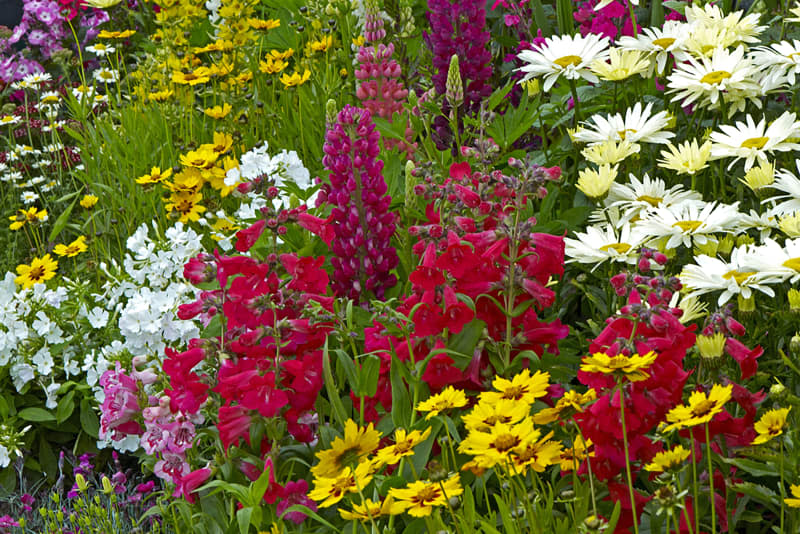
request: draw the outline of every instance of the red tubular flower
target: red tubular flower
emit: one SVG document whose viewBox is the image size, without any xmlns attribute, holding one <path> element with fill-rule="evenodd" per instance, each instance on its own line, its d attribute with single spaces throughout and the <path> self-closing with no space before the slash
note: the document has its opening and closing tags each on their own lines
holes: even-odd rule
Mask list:
<svg viewBox="0 0 800 534">
<path fill-rule="evenodd" d="M 234 444 L 238 444 L 241 438 L 244 438 L 247 443 L 250 444 L 250 436 L 249 431 L 251 424 L 251 417 L 248 410 L 242 406 L 236 406 L 224 405 L 219 408 L 218 415 L 218 422 L 217 426 L 223 447 L 227 451 L 230 446 Z"/>
</svg>

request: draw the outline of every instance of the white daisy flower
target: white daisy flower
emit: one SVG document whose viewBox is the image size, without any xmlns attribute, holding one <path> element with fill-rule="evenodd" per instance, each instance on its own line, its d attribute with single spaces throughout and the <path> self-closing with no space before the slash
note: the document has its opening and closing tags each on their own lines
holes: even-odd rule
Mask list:
<svg viewBox="0 0 800 534">
<path fill-rule="evenodd" d="M 35 86 L 40 84 L 51 80 L 52 76 L 48 73 L 33 73 L 28 75 L 23 78 L 23 81 L 29 86 Z"/>
<path fill-rule="evenodd" d="M 678 21 L 666 21 L 663 28 L 643 28 L 637 37 L 621 36 L 616 45 L 623 49 L 643 51 L 655 58 L 655 66 L 659 75 L 664 72 L 669 55 L 673 54 L 678 62 L 686 59 L 686 54 L 682 51 L 683 44 L 688 36 L 688 26 Z M 653 70 L 652 65 L 648 76 L 652 75 Z"/>
<path fill-rule="evenodd" d="M 17 124 L 21 122 L 21 118 L 17 116 L 9 115 L 5 115 L 0 118 L 0 126 L 13 125 Z"/>
<path fill-rule="evenodd" d="M 61 94 L 56 91 L 46 91 L 41 94 L 39 102 L 41 104 L 58 104 L 61 99 Z"/>
<path fill-rule="evenodd" d="M 761 240 L 767 239 L 772 232 L 779 229 L 779 220 L 777 216 L 768 212 L 761 214 L 756 211 L 751 209 L 748 214 L 741 213 L 737 233 L 752 229 L 757 229 L 760 233 Z"/>
<path fill-rule="evenodd" d="M 747 269 L 761 272 L 778 277 L 783 281 L 787 280 L 794 285 L 800 280 L 800 239 L 787 239 L 783 246 L 767 237 L 760 246 L 752 246 L 744 266 Z"/>
<path fill-rule="evenodd" d="M 656 207 L 646 212 L 644 218 L 636 224 L 645 234 L 657 238 L 668 238 L 666 249 L 674 249 L 682 244 L 689 249 L 693 243 L 702 245 L 710 241 L 717 241 L 713 234 L 720 233 L 730 233 L 734 231 L 739 217 L 738 202 L 732 205 L 720 204 L 713 202 L 704 205 L 695 201 L 686 201 L 670 206 Z"/>
<path fill-rule="evenodd" d="M 774 190 L 784 193 L 765 200 L 765 203 L 774 203 L 780 200 L 785 200 L 779 204 L 775 205 L 769 210 L 768 214 L 780 216 L 793 213 L 800 210 L 800 178 L 787 169 L 782 169 L 775 172 L 775 180 L 771 186 Z M 797 162 L 798 170 L 800 170 L 800 161 Z"/>
<path fill-rule="evenodd" d="M 746 246 L 732 250 L 730 262 L 704 255 L 695 256 L 695 264 L 686 265 L 679 277 L 683 285 L 691 291 L 686 295 L 691 297 L 722 290 L 717 302 L 718 306 L 722 306 L 735 296 L 740 295 L 746 299 L 750 299 L 753 290 L 757 290 L 771 297 L 775 296 L 774 291 L 767 285 L 781 282 L 780 278 L 774 275 L 753 270 L 749 270 L 743 265 L 750 260 Z"/>
<path fill-rule="evenodd" d="M 690 57 L 687 63 L 677 64 L 673 73 L 668 78 L 668 93 L 675 93 L 672 102 L 680 102 L 684 107 L 694 103 L 699 106 L 718 109 L 723 101 L 728 107 L 728 117 L 732 116 L 737 110 L 743 110 L 747 99 L 751 99 L 758 108 L 762 106 L 757 97 L 761 94 L 761 88 L 755 80 L 758 70 L 745 55 L 744 48 L 740 46 L 733 51 L 729 51 L 723 48 L 716 48 L 710 58 L 704 57 L 699 60 Z"/>
<path fill-rule="evenodd" d="M 724 16 L 719 6 L 709 3 L 703 6 L 695 4 L 686 7 L 684 14 L 687 19 L 687 24 L 695 29 L 704 27 L 717 29 L 730 35 L 733 40 L 731 44 L 742 43 L 758 43 L 758 36 L 766 30 L 768 26 L 759 26 L 760 14 L 756 13 L 745 15 L 743 11 L 736 11 Z M 730 44 L 720 45 L 718 46 L 730 46 Z"/>
<path fill-rule="evenodd" d="M 94 79 L 101 83 L 108 84 L 114 83 L 119 80 L 119 76 L 118 72 L 107 68 L 101 68 L 94 71 L 93 75 Z"/>
<path fill-rule="evenodd" d="M 796 80 L 797 74 L 800 73 L 800 41 L 794 39 L 791 43 L 786 41 L 756 48 L 751 54 L 754 63 L 761 66 L 774 77 L 777 79 L 785 79 L 789 84 L 794 85 Z"/>
<path fill-rule="evenodd" d="M 105 56 L 115 51 L 115 47 L 98 42 L 91 46 L 86 47 L 86 50 L 91 52 L 98 56 Z"/>
<path fill-rule="evenodd" d="M 600 82 L 598 77 L 590 71 L 590 65 L 596 60 L 606 60 L 609 56 L 609 42 L 608 38 L 591 33 L 584 37 L 579 34 L 572 36 L 557 36 L 547 37 L 544 44 L 532 50 L 524 50 L 517 56 L 526 64 L 516 70 L 523 72 L 522 82 L 541 76 L 545 77 L 543 88 L 545 92 L 549 91 L 559 77 L 563 75 L 567 80 L 576 80 L 581 78 L 594 83 Z"/>
<path fill-rule="evenodd" d="M 628 184 L 613 183 L 605 201 L 607 206 L 619 208 L 622 220 L 627 221 L 642 217 L 647 211 L 655 207 L 668 207 L 687 202 L 693 202 L 699 207 L 703 206 L 702 196 L 694 190 L 685 190 L 681 184 L 668 188 L 663 180 L 657 178 L 651 179 L 646 173 L 640 181 L 635 175 L 630 174 Z"/>
<path fill-rule="evenodd" d="M 565 255 L 569 258 L 566 262 L 577 262 L 585 264 L 595 264 L 593 270 L 606 261 L 635 264 L 638 259 L 638 249 L 648 240 L 646 234 L 627 223 L 617 228 L 612 225 L 587 227 L 585 233 L 576 232 L 575 238 L 564 238 L 565 246 Z"/>
<path fill-rule="evenodd" d="M 34 203 L 35 201 L 39 199 L 39 195 L 34 192 L 30 191 L 24 191 L 20 197 L 22 202 L 27 205 Z"/>
<path fill-rule="evenodd" d="M 668 112 L 663 110 L 652 115 L 652 103 L 648 103 L 643 110 L 641 103 L 637 102 L 634 107 L 626 110 L 624 118 L 620 113 L 605 117 L 596 113 L 573 134 L 573 140 L 590 144 L 597 144 L 609 141 L 617 142 L 625 140 L 631 143 L 647 142 L 666 145 L 675 133 L 662 130 L 669 124 L 670 118 Z"/>
<path fill-rule="evenodd" d="M 800 149 L 800 144 L 789 142 L 788 139 L 800 136 L 800 123 L 796 119 L 796 114 L 786 111 L 768 126 L 765 117 L 756 125 L 751 115 L 747 115 L 746 122 L 737 121 L 735 126 L 727 125 L 720 125 L 720 131 L 711 132 L 710 139 L 712 143 L 711 158 L 716 159 L 731 157 L 736 158 L 729 164 L 728 170 L 740 159 L 745 158 L 745 171 L 749 170 L 754 164 L 757 159 L 760 164 L 765 164 L 769 162 L 767 155 L 777 151 L 783 152 Z"/>
<path fill-rule="evenodd" d="M 707 304 L 701 301 L 696 297 L 688 297 L 685 293 L 675 292 L 672 297 L 669 304 L 669 308 L 680 308 L 683 312 L 679 319 L 682 324 L 686 324 L 694 320 L 707 317 Z"/>
</svg>

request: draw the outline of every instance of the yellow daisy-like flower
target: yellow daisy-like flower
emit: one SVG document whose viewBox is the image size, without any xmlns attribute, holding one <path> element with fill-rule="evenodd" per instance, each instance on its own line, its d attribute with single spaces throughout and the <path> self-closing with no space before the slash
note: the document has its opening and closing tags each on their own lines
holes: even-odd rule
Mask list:
<svg viewBox="0 0 800 534">
<path fill-rule="evenodd" d="M 309 498 L 314 500 L 320 502 L 319 506 L 324 508 L 337 503 L 345 496 L 350 493 L 355 493 L 365 488 L 372 480 L 372 462 L 363 462 L 356 467 L 355 472 L 349 467 L 345 467 L 338 472 L 332 477 L 317 477 L 314 481 L 314 489 L 308 493 Z"/>
<path fill-rule="evenodd" d="M 725 403 L 731 399 L 732 385 L 724 386 L 715 384 L 708 395 L 701 391 L 694 391 L 690 396 L 688 405 L 681 405 L 674 408 L 667 413 L 666 419 L 670 424 L 664 428 L 662 432 L 668 432 L 675 429 L 687 428 L 706 423 L 712 420 L 714 416 L 722 411 Z"/>
<path fill-rule="evenodd" d="M 601 143 L 588 146 L 581 153 L 587 160 L 599 166 L 610 165 L 615 165 L 634 154 L 639 153 L 640 149 L 640 145 L 623 139 L 619 143 L 612 140 Z"/>
<path fill-rule="evenodd" d="M 315 477 L 334 477 L 345 468 L 360 461 L 363 457 L 374 451 L 379 445 L 380 433 L 375 430 L 371 422 L 366 428 L 360 428 L 353 420 L 349 420 L 345 423 L 344 438 L 335 438 L 331 444 L 331 448 L 317 452 L 318 464 L 310 469 Z"/>
<path fill-rule="evenodd" d="M 34 258 L 30 265 L 23 264 L 16 267 L 16 271 L 18 275 L 15 279 L 16 283 L 21 285 L 26 289 L 31 287 L 36 284 L 42 283 L 54 277 L 58 266 L 58 262 L 51 258 L 48 253 L 41 258 Z"/>
<path fill-rule="evenodd" d="M 60 256 L 74 257 L 88 249 L 85 236 L 80 236 L 68 245 L 60 244 L 55 245 L 53 251 Z"/>
<path fill-rule="evenodd" d="M 571 471 L 581 464 L 587 457 L 592 458 L 596 456 L 594 451 L 587 453 L 587 450 L 591 447 L 593 443 L 591 439 L 584 442 L 583 438 L 581 436 L 577 436 L 571 448 L 565 449 L 561 452 L 560 459 L 560 470 L 566 472 Z"/>
<path fill-rule="evenodd" d="M 445 506 L 449 498 L 460 495 L 464 492 L 458 477 L 454 476 L 442 482 L 420 481 L 413 482 L 405 488 L 394 488 L 389 491 L 389 496 L 396 500 L 391 507 L 392 514 L 407 513 L 413 517 L 425 517 L 430 515 L 434 507 Z"/>
<path fill-rule="evenodd" d="M 710 141 L 706 141 L 700 146 L 696 139 L 691 141 L 687 141 L 676 147 L 672 144 L 668 145 L 669 151 L 665 150 L 661 151 L 661 157 L 664 159 L 659 160 L 658 165 L 663 168 L 673 170 L 680 174 L 685 174 L 692 175 L 708 167 L 708 162 L 710 158 L 712 145 Z"/>
<path fill-rule="evenodd" d="M 793 498 L 785 498 L 784 501 L 787 506 L 794 508 L 800 508 L 800 485 L 795 485 L 790 485 L 790 490 Z"/>
<path fill-rule="evenodd" d="M 208 82 L 210 79 L 210 73 L 208 68 L 204 67 L 200 67 L 192 72 L 185 73 L 180 71 L 173 72 L 171 80 L 175 83 L 192 86 Z"/>
<path fill-rule="evenodd" d="M 150 173 L 144 175 L 140 177 L 135 180 L 137 184 L 144 185 L 156 184 L 162 182 L 171 176 L 173 172 L 171 168 L 164 171 L 161 171 L 160 167 L 152 167 Z"/>
<path fill-rule="evenodd" d="M 189 167 L 176 174 L 171 182 L 167 181 L 161 183 L 173 193 L 197 193 L 201 189 L 205 182 L 201 170 L 193 167 Z"/>
<path fill-rule="evenodd" d="M 201 203 L 203 196 L 199 193 L 176 192 L 171 195 L 165 205 L 165 209 L 170 213 L 175 212 L 178 216 L 180 222 L 185 223 L 189 221 L 198 221 L 201 213 L 205 212 L 206 208 Z"/>
<path fill-rule="evenodd" d="M 417 410 L 421 412 L 428 412 L 426 420 L 430 419 L 446 409 L 460 408 L 467 404 L 466 396 L 462 390 L 457 390 L 449 386 L 437 394 L 432 396 L 424 401 L 420 402 L 417 406 Z"/>
<path fill-rule="evenodd" d="M 259 61 L 259 70 L 264 73 L 271 74 L 276 74 L 281 72 L 288 67 L 288 62 L 282 59 L 277 59 L 269 58 L 265 61 Z"/>
<path fill-rule="evenodd" d="M 524 474 L 528 468 L 538 472 L 543 472 L 548 466 L 560 463 L 562 451 L 562 444 L 556 441 L 552 441 L 553 432 L 552 431 L 541 439 L 534 441 L 530 441 L 525 447 L 521 447 L 517 449 L 511 459 L 515 468 L 515 472 L 519 474 Z"/>
<path fill-rule="evenodd" d="M 290 75 L 284 73 L 280 78 L 281 83 L 286 87 L 290 87 L 302 85 L 309 79 L 311 74 L 309 70 L 305 69 L 304 73 L 301 75 L 296 71 Z"/>
<path fill-rule="evenodd" d="M 493 382 L 493 387 L 498 391 L 494 392 L 489 391 L 481 393 L 480 398 L 482 402 L 497 402 L 503 399 L 510 399 L 531 405 L 536 399 L 546 395 L 550 377 L 549 373 L 538 371 L 533 375 L 531 375 L 529 369 L 525 369 L 509 380 L 498 376 Z"/>
<path fill-rule="evenodd" d="M 274 19 L 269 19 L 265 20 L 252 18 L 249 18 L 248 21 L 250 27 L 256 30 L 269 30 L 274 29 L 280 27 L 280 20 Z"/>
<path fill-rule="evenodd" d="M 610 374 L 616 377 L 623 377 L 632 382 L 646 380 L 650 376 L 645 370 L 656 360 L 657 356 L 656 352 L 651 351 L 644 355 L 635 354 L 628 356 L 621 354 L 612 357 L 604 353 L 596 353 L 589 357 L 584 358 L 581 365 L 580 370 L 584 372 Z"/>
<path fill-rule="evenodd" d="M 366 498 L 362 504 L 352 504 L 352 511 L 345 510 L 340 508 L 339 513 L 342 518 L 349 521 L 356 521 L 367 522 L 383 515 L 390 515 L 394 499 L 388 496 L 383 502 L 376 502 Z"/>
<path fill-rule="evenodd" d="M 596 400 L 596 391 L 590 388 L 586 393 L 581 394 L 574 390 L 567 391 L 557 402 L 553 408 L 546 408 L 533 415 L 533 422 L 539 425 L 550 423 L 560 418 L 567 419 L 571 417 L 576 413 L 582 413 L 584 405 L 588 404 Z"/>
<path fill-rule="evenodd" d="M 679 445 L 668 451 L 663 451 L 656 454 L 651 463 L 645 466 L 645 470 L 652 472 L 666 472 L 677 471 L 681 467 L 683 462 L 690 456 L 691 452 L 680 445 Z"/>
<path fill-rule="evenodd" d="M 152 92 L 147 95 L 149 101 L 154 102 L 165 102 L 174 95 L 174 91 L 170 90 L 163 90 L 161 91 Z"/>
<path fill-rule="evenodd" d="M 362 34 L 357 37 L 352 39 L 352 46 L 356 48 L 358 48 L 364 45 L 366 41 L 364 35 Z"/>
<path fill-rule="evenodd" d="M 215 119 L 222 119 L 226 117 L 232 110 L 232 106 L 228 103 L 224 103 L 221 107 L 219 105 L 204 109 L 204 113 L 208 116 Z"/>
<path fill-rule="evenodd" d="M 617 165 L 613 166 L 606 164 L 601 166 L 596 170 L 588 168 L 579 172 L 579 177 L 575 187 L 588 197 L 594 199 L 598 199 L 604 197 L 614 182 L 618 174 Z"/>
<path fill-rule="evenodd" d="M 133 36 L 136 32 L 135 30 L 113 31 L 102 30 L 97 36 L 98 38 L 103 39 L 125 39 Z"/>
<path fill-rule="evenodd" d="M 197 54 L 216 51 L 223 52 L 233 50 L 234 44 L 231 40 L 220 39 L 209 44 L 204 47 L 195 48 L 193 53 Z"/>
<path fill-rule="evenodd" d="M 534 430 L 533 420 L 528 417 L 519 423 L 512 425 L 499 423 L 490 428 L 485 432 L 471 431 L 458 447 L 459 452 L 475 456 L 474 460 L 479 467 L 490 468 L 496 465 L 507 465 L 520 450 L 524 450 L 529 444 L 537 440 L 541 434 L 538 430 Z"/>
<path fill-rule="evenodd" d="M 782 435 L 790 408 L 782 408 L 780 409 L 774 409 L 767 412 L 754 424 L 754 428 L 758 435 L 751 444 L 756 445 L 765 443 L 773 438 Z"/>
<path fill-rule="evenodd" d="M 381 463 L 391 465 L 399 462 L 401 458 L 413 455 L 413 448 L 427 439 L 431 432 L 431 428 L 427 427 L 423 433 L 418 430 L 408 433 L 403 429 L 397 429 L 395 432 L 395 443 L 379 450 L 376 455 L 377 460 Z"/>
<path fill-rule="evenodd" d="M 637 50 L 614 48 L 610 48 L 608 61 L 601 59 L 595 60 L 590 67 L 593 72 L 598 75 L 601 79 L 609 81 L 620 81 L 637 74 L 643 75 L 650 69 L 650 61 L 645 57 L 643 52 Z"/>
<path fill-rule="evenodd" d="M 294 51 L 292 48 L 290 48 L 282 52 L 277 50 L 272 50 L 267 53 L 266 58 L 268 61 L 269 59 L 276 60 L 287 60 L 294 55 Z"/>
<path fill-rule="evenodd" d="M 83 197 L 79 203 L 82 207 L 86 209 L 90 209 L 96 205 L 99 199 L 94 195 L 88 194 Z"/>
<path fill-rule="evenodd" d="M 489 402 L 483 401 L 474 406 L 470 413 L 461 417 L 466 429 L 470 431 L 486 431 L 495 425 L 499 423 L 510 425 L 516 424 L 529 415 L 530 407 L 527 403 L 523 403 L 510 399 L 502 399 L 497 402 Z"/>
<path fill-rule="evenodd" d="M 317 41 L 312 41 L 308 43 L 308 47 L 312 53 L 315 52 L 326 52 L 332 47 L 333 43 L 333 35 L 328 35 Z"/>
<path fill-rule="evenodd" d="M 233 137 L 229 134 L 222 132 L 214 132 L 213 138 L 213 142 L 208 144 L 202 144 L 199 148 L 202 150 L 210 150 L 222 156 L 231 150 L 233 143 Z"/>
<path fill-rule="evenodd" d="M 187 167 L 192 167 L 200 169 L 209 169 L 214 166 L 219 156 L 218 153 L 208 149 L 199 148 L 197 151 L 190 151 L 186 154 L 180 156 L 180 163 Z"/>
<path fill-rule="evenodd" d="M 35 206 L 27 209 L 19 209 L 16 215 L 10 216 L 8 220 L 12 221 L 9 227 L 12 230 L 17 230 L 23 227 L 27 223 L 33 224 L 47 220 L 48 216 L 47 210 L 38 210 Z"/>
</svg>

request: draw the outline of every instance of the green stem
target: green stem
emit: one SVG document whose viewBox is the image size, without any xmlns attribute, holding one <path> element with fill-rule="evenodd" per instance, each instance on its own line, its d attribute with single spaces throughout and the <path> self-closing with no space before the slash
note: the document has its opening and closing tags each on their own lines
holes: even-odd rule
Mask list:
<svg viewBox="0 0 800 534">
<path fill-rule="evenodd" d="M 626 472 L 630 499 L 632 509 L 633 523 L 635 534 L 639 534 L 638 519 L 635 501 L 633 485 L 630 466 L 629 455 L 625 417 L 625 411 L 624 407 L 625 401 L 621 379 L 618 384 L 618 388 L 620 396 L 620 405 L 622 429 Z"/>
<path fill-rule="evenodd" d="M 713 470 L 711 458 L 711 453 L 709 431 L 708 423 L 705 423 L 704 427 L 705 431 L 706 444 L 707 448 L 706 451 L 710 489 L 710 500 L 712 524 L 711 533 L 714 534 L 716 531 L 715 497 Z"/>
<path fill-rule="evenodd" d="M 785 496 L 784 467 L 784 446 L 782 438 L 780 441 L 780 487 L 781 499 L 780 522 L 780 531 L 781 533 L 785 532 L 784 527 L 785 503 L 784 504 Z"/>
<path fill-rule="evenodd" d="M 569 80 L 570 89 L 573 99 L 574 108 L 573 123 L 573 127 L 577 127 L 580 117 L 580 104 L 578 98 L 577 90 L 575 80 Z"/>
<path fill-rule="evenodd" d="M 695 526 L 695 532 L 699 532 L 699 513 L 698 488 L 697 473 L 696 464 L 695 443 L 693 433 L 692 435 L 691 447 L 692 463 L 693 487 L 694 508 Z"/>
</svg>

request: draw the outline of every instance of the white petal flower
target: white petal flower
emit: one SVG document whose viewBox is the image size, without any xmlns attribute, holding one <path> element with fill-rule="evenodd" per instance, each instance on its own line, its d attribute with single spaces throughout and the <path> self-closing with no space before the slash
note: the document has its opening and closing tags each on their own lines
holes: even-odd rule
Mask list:
<svg viewBox="0 0 800 534">
<path fill-rule="evenodd" d="M 647 236 L 637 229 L 626 223 L 616 229 L 612 224 L 604 227 L 596 226 L 588 226 L 585 233 L 576 232 L 575 238 L 565 238 L 565 255 L 569 258 L 568 262 L 575 261 L 586 264 L 594 264 L 593 270 L 607 260 L 632 264 L 636 263 L 638 256 L 638 248 L 645 244 Z"/>
<path fill-rule="evenodd" d="M 526 64 L 516 70 L 523 72 L 522 82 L 541 76 L 545 77 L 543 88 L 545 92 L 549 91 L 559 77 L 563 75 L 567 80 L 576 80 L 582 78 L 595 84 L 600 80 L 591 72 L 590 67 L 592 61 L 608 59 L 609 39 L 596 34 L 589 34 L 584 37 L 579 34 L 572 36 L 557 36 L 547 37 L 544 44 L 532 50 L 524 50 L 517 56 Z"/>
<path fill-rule="evenodd" d="M 692 241 L 698 244 L 704 244 L 710 240 L 716 242 L 715 233 L 734 233 L 739 216 L 738 202 L 732 205 L 720 204 L 713 202 L 704 205 L 691 201 L 687 201 L 671 206 L 654 208 L 648 211 L 645 216 L 637 225 L 645 234 L 660 238 L 668 238 L 666 249 L 674 249 L 682 244 L 687 247 L 692 247 Z"/>
<path fill-rule="evenodd" d="M 728 170 L 740 159 L 745 159 L 745 171 L 749 170 L 757 161 L 762 164 L 769 163 L 768 155 L 777 151 L 783 152 L 800 149 L 800 145 L 788 140 L 800 136 L 800 123 L 796 119 L 796 114 L 786 111 L 768 126 L 764 117 L 757 125 L 751 115 L 746 115 L 746 122 L 737 121 L 735 126 L 727 125 L 720 125 L 720 131 L 711 132 L 710 139 L 712 143 L 711 154 L 713 159 L 731 157 L 736 158 L 729 164 Z"/>
<path fill-rule="evenodd" d="M 597 144 L 610 141 L 619 142 L 624 140 L 634 144 L 643 142 L 661 144 L 667 144 L 675 134 L 664 130 L 670 122 L 669 115 L 665 110 L 652 114 L 652 103 L 647 104 L 643 109 L 641 103 L 637 102 L 633 107 L 626 110 L 624 117 L 619 113 L 605 117 L 599 114 L 595 114 L 574 133 L 573 140 L 590 144 Z"/>
</svg>

